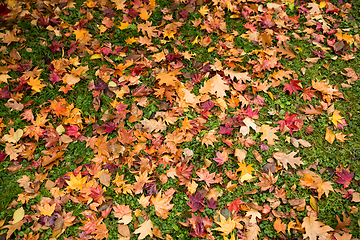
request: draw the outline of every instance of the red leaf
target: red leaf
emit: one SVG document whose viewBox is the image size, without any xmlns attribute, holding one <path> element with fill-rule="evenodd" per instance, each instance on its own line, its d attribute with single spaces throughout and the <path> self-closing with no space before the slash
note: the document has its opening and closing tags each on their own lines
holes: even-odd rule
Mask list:
<svg viewBox="0 0 360 240">
<path fill-rule="evenodd" d="M 231 128 L 231 126 L 227 124 L 224 126 L 226 127 L 220 126 L 220 131 L 217 133 L 224 134 L 232 135 L 232 133 L 231 133 L 234 128 Z"/>
<path fill-rule="evenodd" d="M 187 202 L 187 203 L 191 208 L 190 210 L 194 212 L 199 211 L 203 212 L 204 206 L 204 199 L 205 193 L 201 194 L 198 192 L 194 195 L 188 195 L 190 202 Z"/>
<path fill-rule="evenodd" d="M 68 127 L 66 127 L 67 129 L 66 134 L 70 136 L 75 136 L 77 138 L 82 135 L 81 134 L 78 130 L 79 130 L 79 129 L 77 125 L 72 125 Z"/>
<path fill-rule="evenodd" d="M 245 201 L 244 203 L 241 199 L 240 201 L 241 197 L 239 197 L 236 199 L 227 207 L 229 211 L 236 211 L 236 212 L 240 210 L 239 206 L 242 204 L 245 204 Z"/>
<path fill-rule="evenodd" d="M 341 166 L 341 171 L 336 171 L 336 175 L 337 174 L 339 178 L 336 182 L 336 183 L 343 184 L 344 186 L 344 188 L 346 188 L 350 185 L 351 181 L 352 180 L 354 176 L 354 172 L 350 173 L 349 172 L 348 170 L 342 167 Z"/>
<path fill-rule="evenodd" d="M 311 86 L 309 87 L 304 89 L 304 91 L 302 95 L 302 96 L 305 102 L 307 100 L 311 101 L 312 96 L 313 97 L 317 97 L 313 94 L 315 91 L 316 90 L 312 90 L 311 87 Z"/>
<path fill-rule="evenodd" d="M 291 80 L 290 84 L 288 83 L 284 83 L 282 84 L 286 87 L 284 87 L 283 92 L 288 91 L 289 91 L 289 96 L 294 92 L 295 92 L 297 96 L 297 90 L 302 90 L 302 89 L 298 84 L 301 82 L 297 80 Z"/>
<path fill-rule="evenodd" d="M 223 153 L 219 152 L 216 152 L 216 156 L 218 157 L 214 158 L 212 159 L 218 163 L 217 166 L 223 165 L 228 159 L 228 155 L 225 150 L 224 152 L 223 150 Z"/>
<path fill-rule="evenodd" d="M 277 122 L 277 124 L 280 124 L 280 131 L 282 131 L 284 127 L 285 126 L 286 126 L 290 129 L 289 131 L 292 136 L 293 131 L 297 131 L 300 130 L 303 124 L 303 121 L 295 117 L 298 115 L 296 113 L 289 115 L 288 111 L 287 113 L 286 111 L 285 118 L 286 119 Z"/>
</svg>

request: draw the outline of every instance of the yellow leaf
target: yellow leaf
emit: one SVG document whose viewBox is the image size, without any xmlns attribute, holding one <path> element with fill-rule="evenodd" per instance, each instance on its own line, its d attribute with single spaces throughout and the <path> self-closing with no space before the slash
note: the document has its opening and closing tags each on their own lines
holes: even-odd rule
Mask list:
<svg viewBox="0 0 360 240">
<path fill-rule="evenodd" d="M 70 181 L 65 180 L 68 185 L 68 188 L 76 190 L 81 190 L 85 185 L 87 178 L 88 177 L 81 177 L 81 173 L 77 174 L 76 178 L 73 173 L 70 173 Z"/>
<path fill-rule="evenodd" d="M 317 201 L 314 197 L 310 195 L 310 205 L 314 211 L 318 212 L 319 209 Z"/>
<path fill-rule="evenodd" d="M 121 22 L 119 27 L 118 25 L 117 27 L 121 30 L 127 29 L 130 24 L 127 22 L 123 23 L 125 22 Z"/>
<path fill-rule="evenodd" d="M 28 85 L 30 85 L 32 89 L 33 90 L 37 92 L 41 92 L 41 89 L 47 85 L 42 84 L 39 78 L 33 79 L 35 78 L 31 77 L 30 78 L 28 82 Z"/>
<path fill-rule="evenodd" d="M 93 54 L 90 58 L 91 60 L 96 59 L 102 58 L 101 57 L 101 55 L 99 54 Z"/>
<path fill-rule="evenodd" d="M 55 203 L 50 206 L 50 204 L 46 202 L 45 203 L 43 206 L 39 206 L 38 208 L 40 212 L 41 215 L 47 216 L 51 216 L 53 213 L 55 209 L 56 205 L 56 203 Z"/>
<path fill-rule="evenodd" d="M 1 74 L 0 77 L 0 83 L 5 82 L 3 83 L 7 83 L 7 79 L 11 78 L 12 77 L 7 74 Z"/>
<path fill-rule="evenodd" d="M 64 83 L 68 84 L 70 86 L 75 84 L 80 81 L 80 78 L 75 76 L 72 74 L 67 74 L 62 78 L 64 79 L 62 79 Z"/>
<path fill-rule="evenodd" d="M 188 189 L 188 190 L 191 194 L 195 194 L 196 190 L 198 186 L 198 184 L 194 181 L 192 181 L 190 185 L 189 183 L 187 187 Z"/>
<path fill-rule="evenodd" d="M 156 6 L 156 0 L 149 0 L 149 6 L 154 7 Z"/>
<path fill-rule="evenodd" d="M 110 1 L 114 2 L 117 10 L 121 10 L 125 9 L 126 5 L 125 7 L 126 0 L 112 0 Z"/>
<path fill-rule="evenodd" d="M 326 7 L 326 3 L 327 2 L 324 1 L 320 2 L 319 7 L 319 8 L 323 8 Z"/>
<path fill-rule="evenodd" d="M 236 240 L 234 233 L 233 232 L 230 239 L 228 237 L 224 236 L 224 240 L 232 240 Z"/>
<path fill-rule="evenodd" d="M 136 42 L 137 42 L 137 38 L 131 37 L 132 38 L 128 38 L 124 41 L 129 45 L 130 45 Z"/>
<path fill-rule="evenodd" d="M 140 11 L 139 17 L 143 20 L 145 20 L 145 21 L 149 19 L 150 15 L 148 13 L 145 8 L 141 8 Z"/>
<path fill-rule="evenodd" d="M 331 144 L 334 142 L 335 138 L 335 134 L 333 133 L 331 129 L 327 128 L 326 132 L 325 139 L 326 140 Z"/>
<path fill-rule="evenodd" d="M 340 115 L 338 110 L 336 110 L 333 112 L 333 116 L 328 118 L 330 119 L 328 120 L 331 120 L 336 127 L 337 125 L 337 123 L 341 123 L 341 122 L 340 120 L 344 118 Z"/>
<path fill-rule="evenodd" d="M 207 6 L 207 5 L 203 6 L 199 9 L 199 11 L 203 17 L 208 14 L 209 10 Z"/>
<path fill-rule="evenodd" d="M 209 47 L 208 50 L 208 52 L 213 52 L 215 49 L 215 47 Z"/>
<path fill-rule="evenodd" d="M 18 209 L 14 212 L 13 217 L 12 225 L 13 224 L 14 224 L 20 221 L 24 218 L 25 212 L 23 208 L 24 207 L 22 207 Z"/>
<path fill-rule="evenodd" d="M 217 224 L 221 226 L 214 229 L 214 230 L 222 232 L 221 235 L 225 236 L 229 234 L 234 230 L 236 225 L 236 221 L 231 219 L 230 216 L 227 221 L 226 218 L 222 215 L 220 215 L 220 221 L 215 221 L 216 225 Z"/>
<path fill-rule="evenodd" d="M 278 217 L 274 223 L 274 228 L 278 233 L 281 232 L 285 233 L 286 228 L 286 224 L 281 222 L 281 219 L 279 218 Z"/>
<path fill-rule="evenodd" d="M 273 101 L 274 99 L 273 94 L 271 92 L 267 92 L 267 93 L 270 97 Z"/>
<path fill-rule="evenodd" d="M 198 36 L 196 36 L 196 38 L 190 43 L 194 45 L 198 43 L 199 43 L 198 38 Z"/>
<path fill-rule="evenodd" d="M 248 180 L 252 179 L 252 172 L 256 170 L 253 168 L 252 167 L 253 164 L 246 165 L 246 163 L 238 163 L 239 167 L 237 170 L 237 172 L 241 171 L 240 181 L 242 182 Z"/>
<path fill-rule="evenodd" d="M 12 127 L 9 132 L 9 134 L 4 135 L 2 139 L 4 141 L 10 142 L 13 143 L 17 143 L 23 135 L 24 133 L 25 132 L 21 129 L 17 129 L 19 130 L 15 131 L 14 130 Z"/>
<path fill-rule="evenodd" d="M 170 204 L 171 198 L 172 200 L 172 195 L 170 196 L 165 195 L 161 196 L 162 195 L 161 191 L 155 196 L 157 197 L 152 196 L 151 198 L 151 202 L 152 202 L 155 208 L 155 212 L 157 216 L 161 217 L 162 219 L 166 219 L 170 213 L 168 212 L 173 208 L 174 204 Z"/>
</svg>

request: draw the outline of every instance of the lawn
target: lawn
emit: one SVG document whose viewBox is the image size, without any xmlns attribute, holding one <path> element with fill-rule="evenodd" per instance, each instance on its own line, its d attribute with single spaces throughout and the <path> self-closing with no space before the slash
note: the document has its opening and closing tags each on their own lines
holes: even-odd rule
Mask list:
<svg viewBox="0 0 360 240">
<path fill-rule="evenodd" d="M 26 240 L 49 239 L 209 239 L 229 240 L 242 239 L 315 239 L 347 240 L 360 238 L 360 215 L 358 207 L 360 200 L 360 49 L 360 1 L 338 0 L 280 0 L 276 1 L 256 0 L 182 0 L 178 1 L 154 0 L 89 0 L 85 1 L 71 0 L 26 1 L 5 0 L 0 6 L 0 239 L 22 239 Z"/>
</svg>

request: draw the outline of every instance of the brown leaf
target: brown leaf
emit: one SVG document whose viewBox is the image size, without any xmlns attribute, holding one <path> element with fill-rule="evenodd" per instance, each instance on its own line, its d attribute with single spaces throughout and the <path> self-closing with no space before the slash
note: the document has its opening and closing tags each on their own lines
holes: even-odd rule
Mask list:
<svg viewBox="0 0 360 240">
<path fill-rule="evenodd" d="M 16 223 L 11 225 L 6 225 L 0 228 L 1 229 L 8 228 L 7 234 L 6 235 L 6 239 L 9 239 L 13 233 L 14 231 L 19 230 L 20 230 L 20 229 L 23 224 L 23 223 L 24 222 L 20 221 Z"/>
<path fill-rule="evenodd" d="M 11 98 L 6 102 L 8 103 L 4 104 L 6 107 L 10 108 L 11 111 L 16 110 L 16 111 L 20 111 L 23 110 L 24 106 L 23 104 L 19 103 L 15 100 Z"/>
<path fill-rule="evenodd" d="M 244 161 L 246 157 L 247 151 L 243 149 L 237 149 L 236 147 L 235 151 L 235 155 L 240 163 L 244 162 Z"/>
<path fill-rule="evenodd" d="M 295 210 L 299 211 L 303 211 L 305 209 L 306 203 L 305 199 L 301 198 L 302 199 L 296 198 L 294 199 L 288 200 L 288 202 Z"/>
<path fill-rule="evenodd" d="M 103 171 L 100 176 L 99 179 L 101 184 L 105 185 L 107 187 L 111 186 L 110 185 L 111 178 L 110 174 L 105 171 Z"/>
<path fill-rule="evenodd" d="M 342 222 L 337 214 L 336 217 L 338 223 L 335 229 L 336 230 L 343 230 L 348 226 L 350 226 L 351 222 L 351 217 L 346 217 L 345 212 L 342 213 L 343 217 L 343 221 Z"/>
<path fill-rule="evenodd" d="M 261 155 L 257 150 L 253 150 L 253 152 L 252 152 L 255 158 L 258 162 L 262 163 L 263 160 Z"/>
<path fill-rule="evenodd" d="M 151 203 L 154 204 L 155 208 L 155 212 L 157 216 L 161 217 L 162 219 L 166 219 L 170 213 L 168 212 L 173 208 L 174 204 L 170 204 L 171 198 L 172 200 L 172 195 L 170 196 L 165 195 L 161 196 L 162 195 L 161 191 L 155 196 L 157 197 L 152 196 L 151 199 Z"/>
<path fill-rule="evenodd" d="M 299 165 L 304 164 L 301 160 L 300 162 L 301 157 L 294 157 L 298 152 L 299 151 L 293 152 L 288 153 L 290 154 L 286 154 L 286 152 L 278 151 L 280 152 L 275 152 L 274 151 L 273 156 L 277 161 L 278 159 L 278 163 L 282 163 L 281 164 L 286 170 L 288 169 L 287 164 L 289 164 L 294 168 L 296 168 L 296 165 L 301 166 Z"/>
<path fill-rule="evenodd" d="M 153 224 L 150 219 L 141 224 L 139 228 L 137 228 L 134 232 L 134 234 L 140 234 L 138 238 L 139 240 L 143 239 L 147 236 L 149 235 L 151 238 L 153 235 L 153 230 L 152 232 Z"/>
<path fill-rule="evenodd" d="M 305 229 L 305 234 L 302 236 L 305 238 L 309 237 L 310 240 L 317 240 L 317 237 L 322 237 L 329 236 L 329 231 L 330 231 L 334 230 L 329 226 L 328 226 L 321 222 L 317 221 L 316 222 L 316 217 L 312 216 L 306 217 L 304 219 L 302 225 Z"/>
<path fill-rule="evenodd" d="M 273 184 L 277 182 L 278 177 L 274 177 L 272 173 L 270 171 L 269 174 L 264 173 L 260 173 L 263 175 L 259 177 L 259 181 L 261 182 L 254 184 L 257 186 L 261 187 L 261 191 L 265 191 L 269 189 L 270 193 L 274 188 Z"/>
<path fill-rule="evenodd" d="M 124 225 L 118 224 L 118 233 L 123 236 L 126 237 L 130 237 L 131 235 L 130 236 L 130 231 L 128 225 Z"/>
</svg>

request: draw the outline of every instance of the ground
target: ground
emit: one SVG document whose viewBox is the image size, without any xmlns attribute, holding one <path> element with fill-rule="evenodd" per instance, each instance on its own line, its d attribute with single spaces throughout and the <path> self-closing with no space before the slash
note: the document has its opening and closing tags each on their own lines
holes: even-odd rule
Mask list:
<svg viewBox="0 0 360 240">
<path fill-rule="evenodd" d="M 5 0 L 0 6 L 0 192 L 0 239 L 284 239 L 360 239 L 360 220 L 358 206 L 360 199 L 360 113 L 359 48 L 360 2 L 344 0 L 328 1 L 203 0 L 159 1 L 99 0 L 76 1 L 68 0 L 28 1 Z"/>
</svg>

